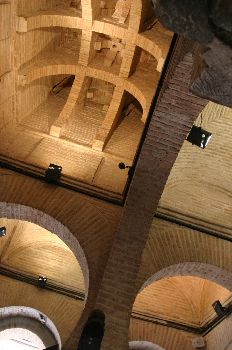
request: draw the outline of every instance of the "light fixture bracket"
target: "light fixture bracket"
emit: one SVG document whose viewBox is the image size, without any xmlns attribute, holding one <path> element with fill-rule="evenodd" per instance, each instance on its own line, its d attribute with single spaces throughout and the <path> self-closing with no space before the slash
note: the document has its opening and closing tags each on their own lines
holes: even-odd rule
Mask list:
<svg viewBox="0 0 232 350">
<path fill-rule="evenodd" d="M 62 167 L 58 165 L 51 163 L 50 164 L 48 168 L 45 173 L 45 180 L 48 182 L 53 183 L 57 183 L 60 179 L 62 171 Z"/>
<path fill-rule="evenodd" d="M 0 227 L 0 237 L 2 237 L 6 236 L 6 227 Z"/>
<path fill-rule="evenodd" d="M 212 135 L 211 133 L 195 125 L 193 125 L 187 137 L 187 141 L 203 149 L 207 146 L 210 139 Z"/>
<path fill-rule="evenodd" d="M 46 286 L 47 282 L 47 278 L 43 276 L 39 276 L 37 283 L 38 288 L 44 289 Z"/>
<path fill-rule="evenodd" d="M 226 314 L 227 308 L 223 307 L 220 301 L 219 300 L 215 301 L 212 305 L 212 306 L 214 309 L 218 317 L 222 317 Z"/>
</svg>

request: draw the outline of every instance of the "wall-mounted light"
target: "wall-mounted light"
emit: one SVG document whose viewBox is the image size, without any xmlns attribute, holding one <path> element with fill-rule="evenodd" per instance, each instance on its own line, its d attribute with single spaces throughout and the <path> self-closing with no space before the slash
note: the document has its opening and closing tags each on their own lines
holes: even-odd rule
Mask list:
<svg viewBox="0 0 232 350">
<path fill-rule="evenodd" d="M 131 176 L 133 172 L 133 170 L 132 166 L 129 166 L 122 162 L 121 161 L 118 165 L 119 169 L 122 170 L 128 169 L 128 175 Z"/>
<path fill-rule="evenodd" d="M 37 284 L 38 288 L 43 288 L 41 289 L 45 288 L 47 282 L 47 278 L 43 276 L 39 276 Z"/>
<path fill-rule="evenodd" d="M 192 129 L 191 129 L 187 138 L 187 142 L 188 141 L 194 145 L 195 145 L 203 149 L 206 147 L 212 135 L 211 133 L 205 130 L 200 127 L 193 125 Z"/>
<path fill-rule="evenodd" d="M 55 183 L 59 181 L 61 176 L 62 171 L 62 167 L 58 165 L 54 164 L 51 163 L 45 173 L 45 177 L 46 181 L 53 183 Z"/>
<path fill-rule="evenodd" d="M 127 168 L 130 168 L 130 166 L 127 166 L 125 163 L 121 162 L 118 164 L 119 169 L 123 170 Z"/>
<path fill-rule="evenodd" d="M 227 309 L 224 307 L 222 305 L 218 299 L 217 301 L 215 301 L 212 305 L 217 315 L 217 316 L 221 317 L 225 315 Z"/>
<path fill-rule="evenodd" d="M 0 237 L 2 237 L 6 236 L 6 227 L 1 227 L 0 230 Z"/>
</svg>

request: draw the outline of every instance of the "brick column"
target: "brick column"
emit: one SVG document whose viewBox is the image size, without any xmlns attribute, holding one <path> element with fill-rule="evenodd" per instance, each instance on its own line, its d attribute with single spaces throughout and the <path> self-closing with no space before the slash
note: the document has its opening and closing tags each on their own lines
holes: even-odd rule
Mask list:
<svg viewBox="0 0 232 350">
<path fill-rule="evenodd" d="M 151 223 L 170 172 L 183 143 L 194 121 L 208 101 L 193 96 L 189 90 L 193 66 L 195 46 L 188 39 L 179 39 L 176 45 L 170 66 L 157 104 L 151 120 L 136 168 L 111 252 L 98 295 L 96 306 L 106 313 L 106 325 L 105 334 L 102 345 L 102 350 L 124 350 L 128 348 L 128 332 L 131 310 L 137 293 L 136 280 L 141 260 L 141 256 L 147 239 Z"/>
</svg>

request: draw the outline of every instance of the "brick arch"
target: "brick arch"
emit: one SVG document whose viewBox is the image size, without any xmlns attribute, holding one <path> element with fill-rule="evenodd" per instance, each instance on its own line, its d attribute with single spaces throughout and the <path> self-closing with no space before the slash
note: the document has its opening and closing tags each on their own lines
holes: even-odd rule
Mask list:
<svg viewBox="0 0 232 350">
<path fill-rule="evenodd" d="M 162 279 L 171 277 L 180 276 L 193 276 L 209 280 L 231 291 L 232 291 L 232 273 L 224 268 L 221 268 L 215 265 L 205 263 L 195 262 L 185 262 L 182 263 L 171 265 L 157 272 L 150 277 L 142 286 L 140 292 L 147 287 L 153 283 Z"/>
<path fill-rule="evenodd" d="M 126 91 L 132 95 L 138 100 L 146 114 L 147 114 L 150 106 L 151 94 L 145 94 L 141 87 L 133 81 L 129 80 L 125 80 L 112 73 L 106 73 L 102 77 L 102 70 L 89 67 L 86 70 L 86 77 L 89 77 L 102 80 L 110 83 L 116 85 L 124 85 Z M 30 71 L 22 78 L 23 86 L 27 85 L 38 79 L 50 76 L 58 75 L 62 74 L 73 75 L 77 75 L 81 73 L 81 69 L 84 70 L 79 66 L 65 64 L 61 65 L 60 63 L 55 65 L 45 65 L 45 66 L 33 69 Z"/>
<path fill-rule="evenodd" d="M 45 345 L 47 347 L 54 345 L 56 342 L 61 350 L 61 341 L 60 336 L 56 327 L 52 321 L 48 317 L 38 310 L 29 307 L 21 306 L 12 306 L 8 307 L 0 308 L 0 332 L 12 329 L 16 336 L 19 331 L 14 328 L 23 328 L 37 335 Z"/>
<path fill-rule="evenodd" d="M 129 349 L 134 350 L 165 350 L 165 349 L 158 345 L 147 341 L 133 341 L 129 342 Z"/>
<path fill-rule="evenodd" d="M 130 29 L 138 33 L 140 29 L 141 23 L 142 12 L 143 6 L 143 1 L 141 0 L 132 0 L 131 3 L 131 7 L 129 25 L 129 29 Z"/>
<path fill-rule="evenodd" d="M 57 235 L 70 249 L 73 253 L 77 260 L 80 265 L 84 277 L 85 289 L 85 301 L 87 298 L 89 287 L 89 270 L 87 260 L 83 250 L 75 236 L 71 233 L 67 227 L 62 224 L 57 220 L 51 216 L 41 211 L 31 207 L 19 204 L 11 203 L 0 202 L 0 217 L 3 218 L 21 220 L 30 222 L 40 226 Z"/>
<path fill-rule="evenodd" d="M 82 18 L 87 19 L 91 21 L 92 21 L 93 18 L 91 17 L 93 16 L 92 9 L 92 1 L 90 0 L 81 0 L 82 14 Z M 95 0 L 93 1 L 98 1 L 96 0 Z"/>
</svg>

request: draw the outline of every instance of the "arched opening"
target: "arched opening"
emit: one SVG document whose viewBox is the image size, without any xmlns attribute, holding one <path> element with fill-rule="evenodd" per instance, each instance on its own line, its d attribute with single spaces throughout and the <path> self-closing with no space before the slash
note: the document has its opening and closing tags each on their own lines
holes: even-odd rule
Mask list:
<svg viewBox="0 0 232 350">
<path fill-rule="evenodd" d="M 13 203 L 0 203 L 0 218 L 5 218 L 10 219 L 21 220 L 38 225 L 56 235 L 60 240 L 64 242 L 74 255 L 80 265 L 84 278 L 84 282 L 86 294 L 86 299 L 88 294 L 89 282 L 89 273 L 88 264 L 84 253 L 80 245 L 74 235 L 70 232 L 68 228 L 55 219 L 49 215 L 31 207 Z"/>
<path fill-rule="evenodd" d="M 142 287 L 134 302 L 131 321 L 129 338 L 132 340 L 139 339 L 156 343 L 168 350 L 177 349 L 184 349 L 191 345 L 191 339 L 198 337 L 203 337 L 204 333 L 216 331 L 216 322 L 219 318 L 212 305 L 218 299 L 225 309 L 230 305 L 232 298 L 231 277 L 231 273 L 221 268 L 208 264 L 190 262 L 170 266 L 154 274 Z M 224 322 L 229 322 L 227 318 Z M 218 327 L 223 326 L 223 323 Z"/>
<path fill-rule="evenodd" d="M 20 205 L 8 204 L 0 204 L 0 216 L 5 218 L 0 220 L 0 227 L 6 227 L 6 236 L 1 237 L 0 244 L 1 257 L 0 272 L 0 290 L 2 297 L 0 303 L 0 307 L 15 305 L 20 305 L 33 308 L 39 310 L 44 314 L 48 316 L 56 326 L 60 334 L 62 343 L 67 341 L 78 322 L 82 314 L 88 294 L 89 277 L 87 261 L 81 248 L 76 239 L 67 228 L 51 217 L 34 209 Z M 45 277 L 46 281 L 42 287 L 39 281 L 39 277 Z M 6 219 L 6 217 L 12 217 L 15 219 Z"/>
<path fill-rule="evenodd" d="M 48 317 L 37 310 L 31 308 L 19 306 L 13 306 L 0 309 L 0 341 L 2 350 L 24 350 L 33 348 L 35 349 L 42 350 L 51 346 L 58 345 L 58 349 L 61 349 L 61 340 L 58 332 L 54 324 Z"/>
<path fill-rule="evenodd" d="M 17 116 L 17 120 L 21 127 L 32 130 L 37 133 L 42 135 L 45 134 L 49 135 L 52 125 L 55 124 L 61 113 L 68 99 L 74 80 L 74 75 L 57 75 L 40 78 L 23 87 L 19 88 L 17 96 L 18 101 Z M 28 104 L 25 104 L 24 100 L 28 100 Z M 37 96 L 33 100 L 32 96 Z M 23 131 L 22 136 L 25 135 Z"/>
<path fill-rule="evenodd" d="M 143 285 L 140 291 L 141 291 L 152 283 L 161 279 L 170 277 L 179 276 L 194 276 L 212 281 L 231 291 L 232 287 L 231 272 L 227 270 L 214 265 L 204 263 L 196 262 L 185 262 L 183 263 L 171 265 L 154 273 Z"/>
<path fill-rule="evenodd" d="M 158 319 L 187 325 L 191 327 L 202 327 L 216 317 L 212 304 L 218 299 L 224 305 L 226 305 L 231 296 L 231 292 L 227 289 L 205 278 L 201 278 L 194 276 L 176 276 L 162 279 L 151 284 L 142 290 L 137 297 L 133 309 L 133 313 L 136 315 L 142 315 L 150 319 Z"/>
</svg>

